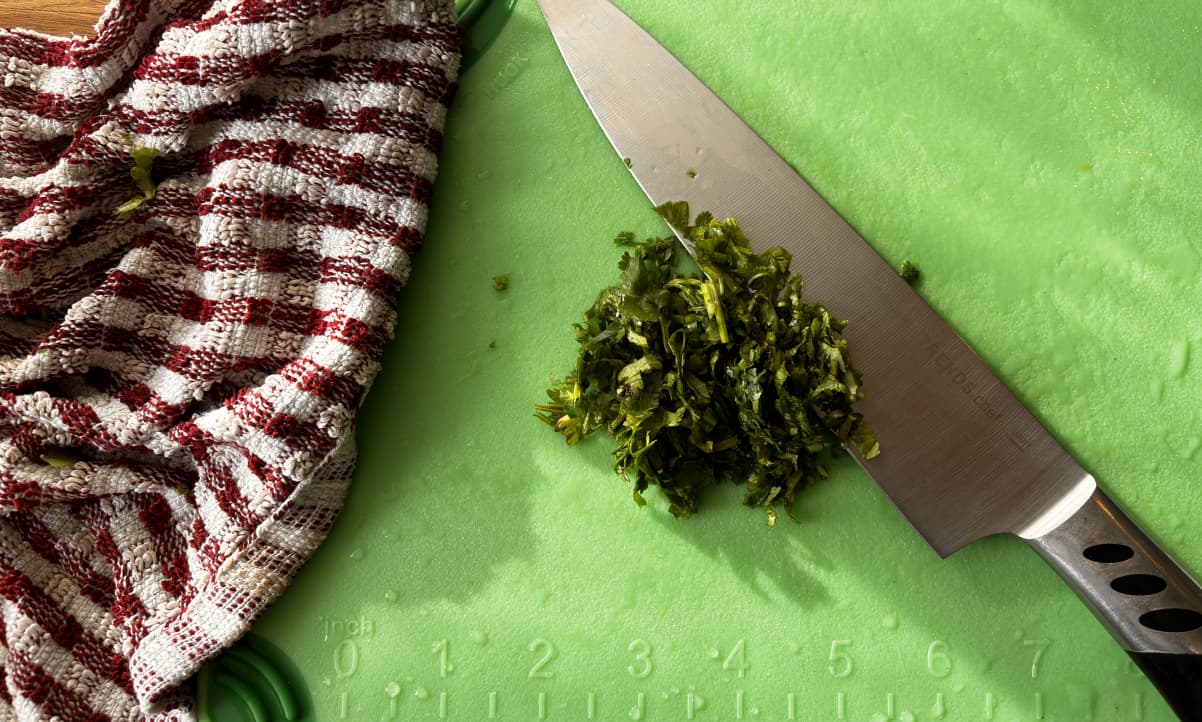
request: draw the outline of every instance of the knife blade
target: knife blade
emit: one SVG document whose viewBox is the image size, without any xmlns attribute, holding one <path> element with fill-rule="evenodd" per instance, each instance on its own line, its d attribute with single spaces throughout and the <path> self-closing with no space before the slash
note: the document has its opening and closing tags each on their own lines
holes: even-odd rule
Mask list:
<svg viewBox="0 0 1202 722">
<path fill-rule="evenodd" d="M 1202 719 L 1202 656 L 1202 589 L 1106 496 L 1092 476 L 1070 455 L 959 336 L 815 190 L 748 125 L 648 33 L 607 0 L 539 0 L 544 16 L 576 84 L 608 139 L 653 204 L 685 200 L 693 210 L 737 218 L 756 250 L 780 245 L 793 254 L 793 270 L 802 274 L 808 293 L 849 323 L 844 333 L 864 378 L 865 398 L 856 404 L 876 433 L 883 453 L 871 460 L 852 455 L 938 555 L 945 556 L 982 537 L 1006 532 L 1023 538 L 1062 575 L 1159 686 L 1182 718 Z"/>
</svg>

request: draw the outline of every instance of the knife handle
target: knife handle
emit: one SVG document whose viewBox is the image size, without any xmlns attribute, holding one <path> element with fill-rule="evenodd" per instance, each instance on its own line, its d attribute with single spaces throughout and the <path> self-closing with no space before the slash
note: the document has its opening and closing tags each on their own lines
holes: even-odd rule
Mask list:
<svg viewBox="0 0 1202 722">
<path fill-rule="evenodd" d="M 1096 489 L 1090 499 L 1058 528 L 1026 541 L 1059 573 L 1124 648 L 1184 722 L 1202 722 L 1202 587 L 1150 538 L 1100 489 Z"/>
</svg>

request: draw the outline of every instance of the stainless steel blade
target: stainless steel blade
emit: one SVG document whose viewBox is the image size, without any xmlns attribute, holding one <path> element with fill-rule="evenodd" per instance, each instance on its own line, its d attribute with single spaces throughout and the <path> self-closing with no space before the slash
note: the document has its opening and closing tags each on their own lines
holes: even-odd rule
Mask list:
<svg viewBox="0 0 1202 722">
<path fill-rule="evenodd" d="M 803 275 L 809 297 L 824 302 L 834 315 L 850 321 L 846 331 L 855 364 L 864 372 L 865 398 L 857 406 L 875 429 L 883 451 L 877 459 L 858 461 L 935 551 L 944 556 L 985 535 L 1008 532 L 1032 539 L 1053 528 L 1079 508 L 1096 488 L 1093 478 L 1051 436 L 955 332 L 925 303 L 891 266 L 772 149 L 728 107 L 651 36 L 607 0 L 540 0 L 542 11 L 577 85 L 610 141 L 653 203 L 686 199 L 694 212 L 708 210 L 720 217 L 735 216 L 757 248 L 782 246 L 793 253 L 793 270 Z"/>
</svg>

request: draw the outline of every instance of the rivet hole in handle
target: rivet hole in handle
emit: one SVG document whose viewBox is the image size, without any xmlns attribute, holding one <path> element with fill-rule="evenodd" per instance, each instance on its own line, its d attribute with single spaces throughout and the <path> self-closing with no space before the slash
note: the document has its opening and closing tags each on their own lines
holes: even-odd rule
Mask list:
<svg viewBox="0 0 1202 722">
<path fill-rule="evenodd" d="M 1158 575 L 1145 572 L 1124 573 L 1116 567 L 1136 557 L 1135 550 L 1126 544 L 1116 543 L 1101 543 L 1087 546 L 1082 553 L 1086 559 L 1097 564 L 1114 566 L 1120 574 L 1108 580 L 1111 589 L 1125 595 L 1135 597 L 1151 597 L 1164 591 L 1168 585 L 1167 581 Z M 1195 610 L 1172 607 L 1152 609 L 1140 615 L 1138 621 L 1144 627 L 1158 632 L 1175 633 L 1191 632 L 1202 628 L 1202 614 Z"/>
</svg>

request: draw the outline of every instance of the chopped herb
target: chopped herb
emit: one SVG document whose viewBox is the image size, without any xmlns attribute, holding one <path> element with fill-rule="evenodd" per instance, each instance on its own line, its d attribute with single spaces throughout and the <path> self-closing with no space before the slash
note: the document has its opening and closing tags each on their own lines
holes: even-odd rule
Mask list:
<svg viewBox="0 0 1202 722">
<path fill-rule="evenodd" d="M 631 158 L 627 157 L 623 157 L 623 161 L 627 168 L 632 168 L 632 162 Z"/>
<path fill-rule="evenodd" d="M 54 468 L 64 468 L 72 466 L 77 462 L 83 459 L 82 455 L 78 451 L 63 447 L 55 447 L 49 449 L 40 455 L 40 459 L 46 464 Z"/>
<path fill-rule="evenodd" d="M 920 279 L 921 273 L 917 266 L 916 266 L 909 260 L 905 260 L 902 265 L 900 271 L 900 275 L 907 283 L 914 284 Z"/>
<path fill-rule="evenodd" d="M 492 277 L 494 288 L 497 292 L 504 291 L 508 288 L 510 280 L 509 274 L 502 274 Z"/>
<path fill-rule="evenodd" d="M 695 179 L 698 175 L 697 171 L 691 169 L 687 171 L 687 174 L 690 179 Z"/>
<path fill-rule="evenodd" d="M 495 340 L 490 340 L 488 347 L 491 349 L 495 349 L 497 344 Z"/>
<path fill-rule="evenodd" d="M 135 164 L 131 169 L 130 174 L 135 186 L 142 194 L 130 199 L 116 209 L 114 213 L 127 221 L 144 203 L 155 198 L 156 190 L 152 175 L 152 166 L 158 152 L 151 148 L 134 148 L 131 154 Z"/>
<path fill-rule="evenodd" d="M 644 505 L 643 491 L 657 484 L 678 519 L 697 512 L 702 491 L 722 481 L 746 483 L 745 504 L 765 508 L 770 525 L 775 519 L 774 505 L 792 506 L 797 490 L 828 475 L 823 460 L 840 443 L 853 446 L 870 459 L 880 452 L 870 427 L 851 406 L 861 395 L 859 374 L 851 365 L 846 340 L 839 335 L 846 322 L 833 318 L 821 304 L 804 301 L 802 278 L 788 271 L 792 256 L 781 247 L 754 254 L 734 218 L 720 221 L 704 212 L 691 223 L 686 203 L 673 203 L 656 209 L 690 242 L 703 276 L 675 271 L 679 245 L 673 236 L 636 242 L 630 233 L 620 234 L 614 241 L 628 249 L 619 264 L 621 283 L 602 290 L 575 330 L 580 352 L 573 373 L 547 391 L 550 402 L 536 405 L 536 416 L 566 437 L 569 446 L 604 428 L 616 439 L 614 471 L 633 482 L 635 502 Z"/>
</svg>

